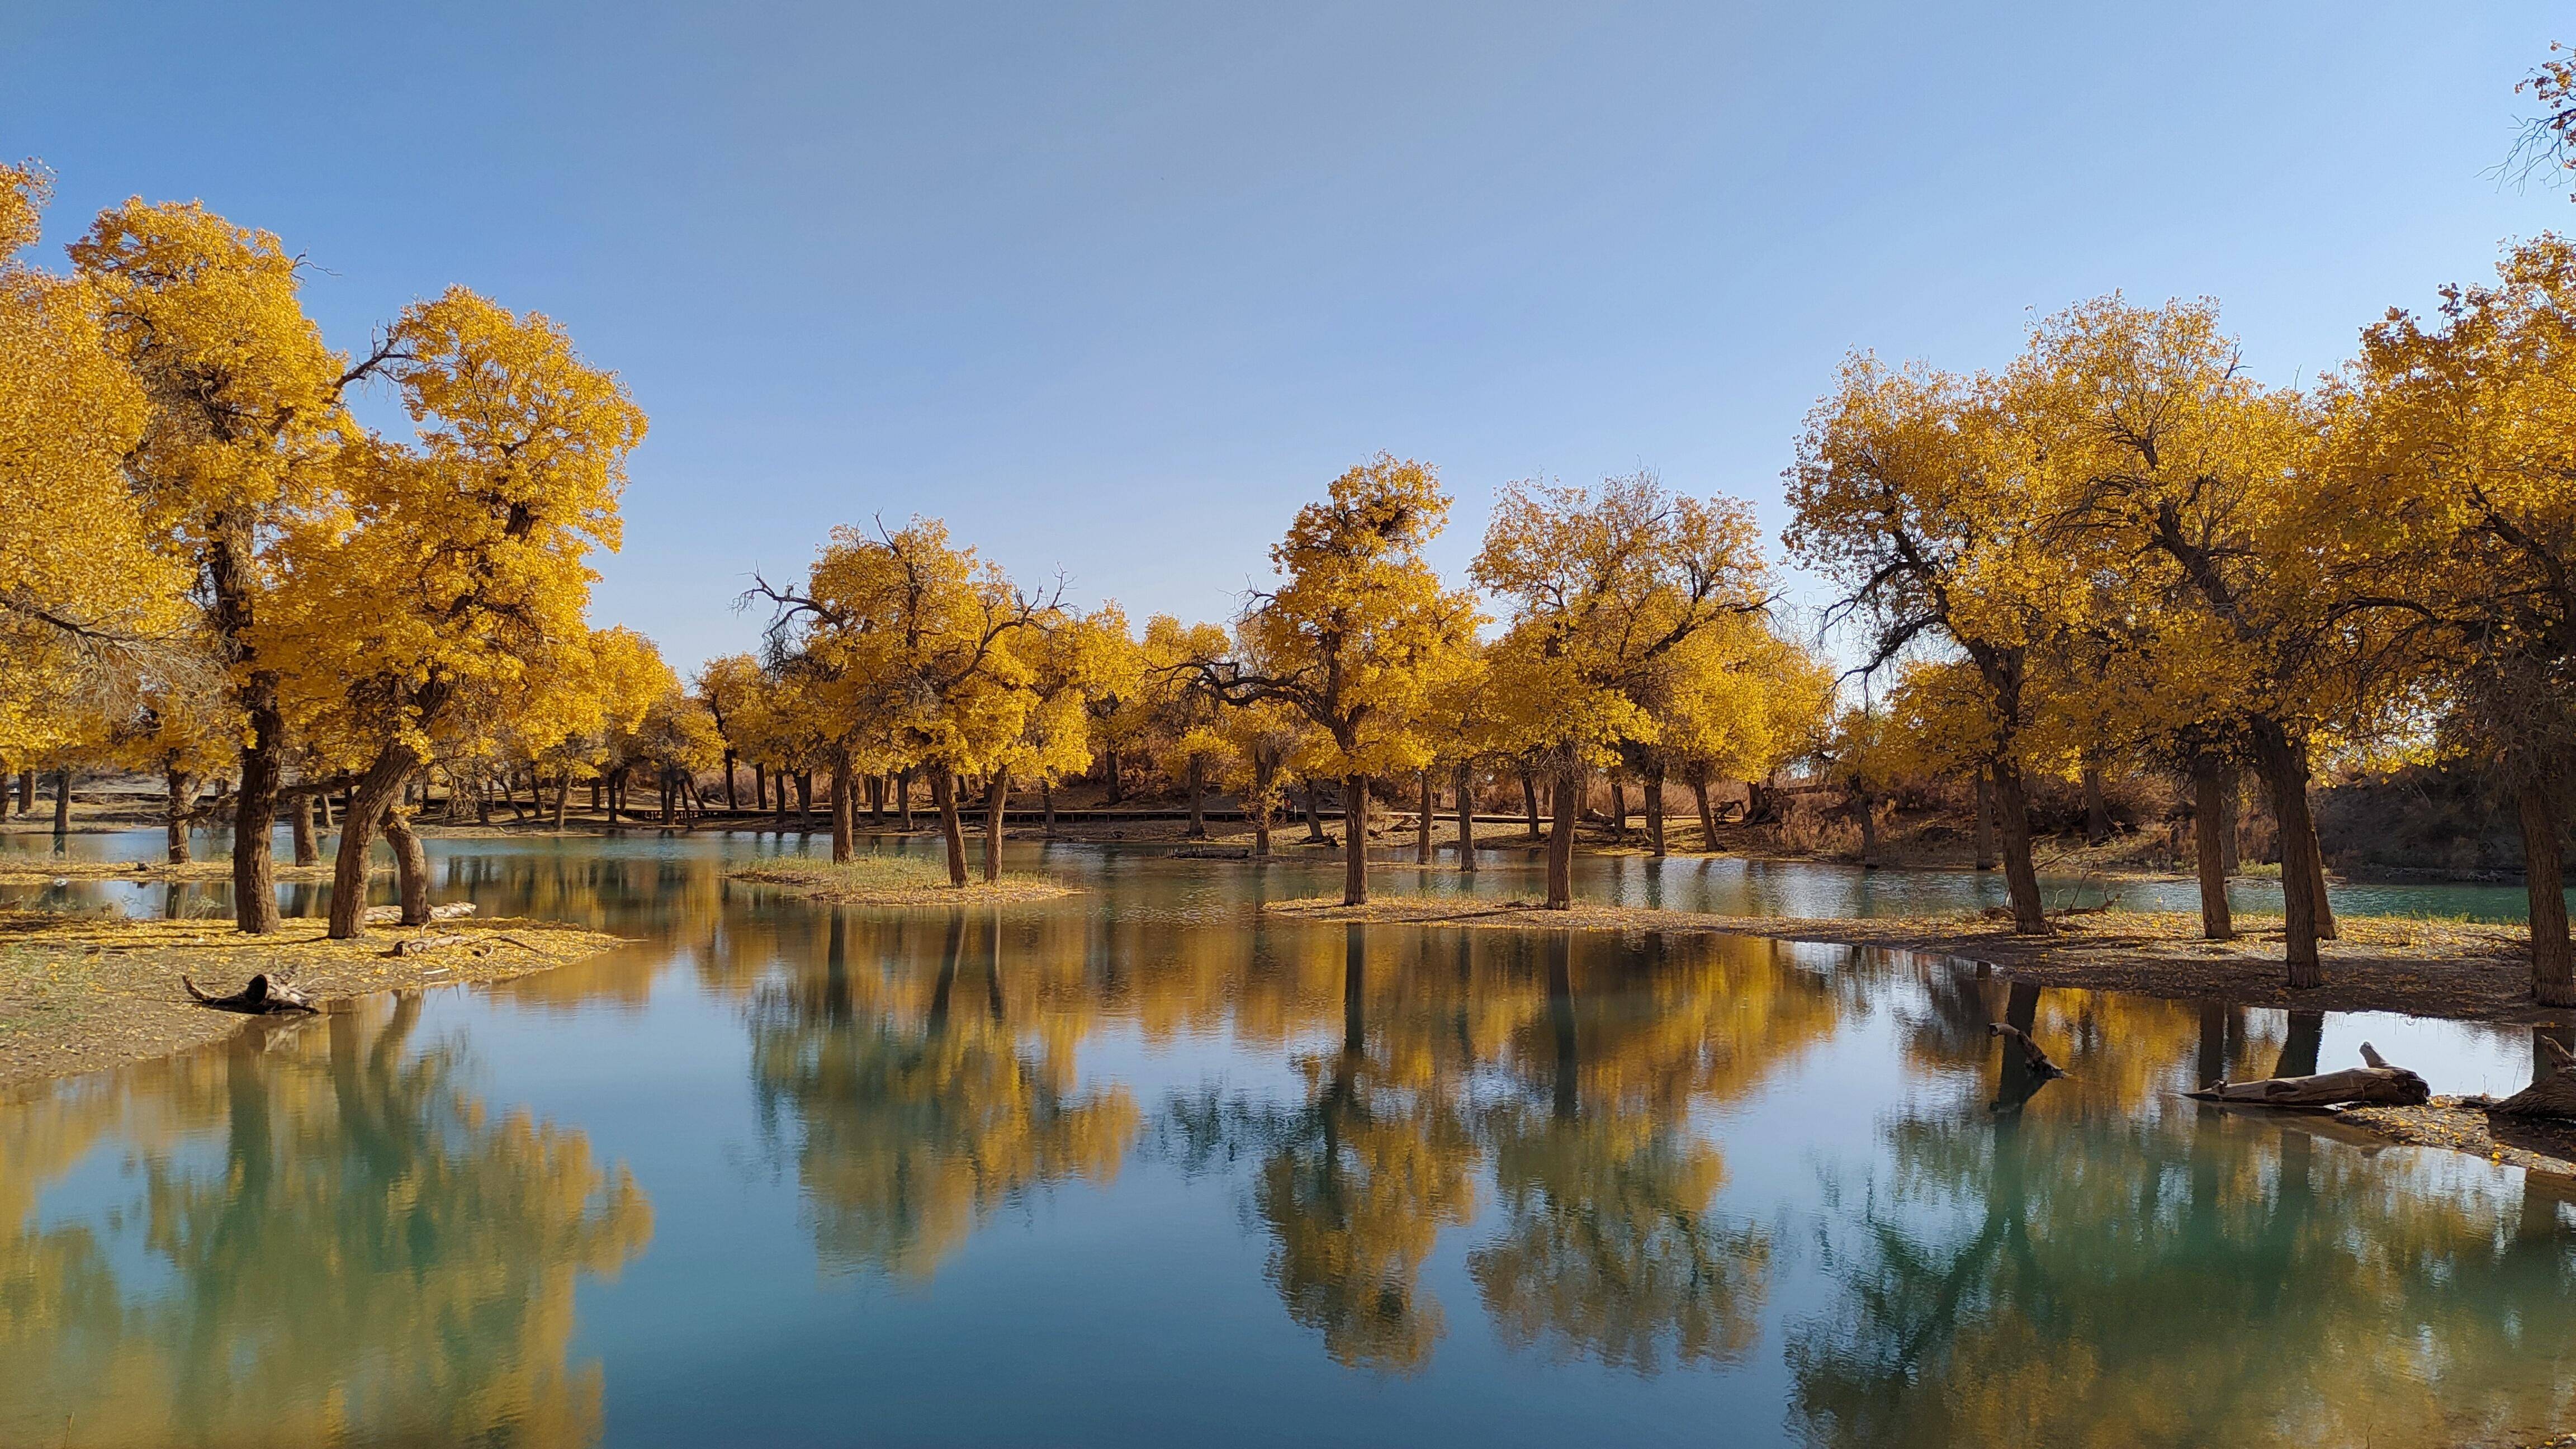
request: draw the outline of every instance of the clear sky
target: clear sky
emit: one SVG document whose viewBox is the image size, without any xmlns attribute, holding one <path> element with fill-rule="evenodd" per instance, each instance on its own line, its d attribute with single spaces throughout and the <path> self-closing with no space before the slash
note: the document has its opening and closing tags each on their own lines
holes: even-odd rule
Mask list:
<svg viewBox="0 0 2576 1449">
<path fill-rule="evenodd" d="M 309 305 L 336 346 L 451 282 L 560 318 L 592 361 L 619 370 L 653 420 L 593 612 L 656 636 L 677 665 L 752 643 L 760 618 L 731 611 L 752 570 L 795 574 L 833 523 L 931 513 L 1018 574 L 1067 573 L 1077 597 L 1224 619 L 1296 506 L 1380 448 L 1435 462 L 1460 502 L 1438 558 L 1463 571 L 1497 484 L 1538 475 L 1579 482 L 1651 465 L 1676 487 L 1749 497 L 1776 529 L 1781 470 L 1805 410 L 1852 347 L 1967 369 L 2005 361 L 2032 315 L 2099 292 L 2220 297 L 2259 374 L 2286 382 L 2338 364 L 2362 323 L 2488 268 L 2502 238 L 2576 222 L 2561 181 L 2502 188 L 2490 173 L 2530 105 L 2511 86 L 2576 26 L 2566 7 L 2524 3 L 1788 4 L 828 4 L 20 3 L 0 30 L 0 154 L 39 156 L 59 173 L 49 249 L 121 197 L 196 198 L 310 256 Z"/>
</svg>

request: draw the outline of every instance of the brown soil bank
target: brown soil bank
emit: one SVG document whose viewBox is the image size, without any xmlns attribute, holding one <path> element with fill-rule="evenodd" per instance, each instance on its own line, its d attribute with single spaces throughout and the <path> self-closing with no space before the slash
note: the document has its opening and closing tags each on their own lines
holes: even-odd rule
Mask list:
<svg viewBox="0 0 2576 1449">
<path fill-rule="evenodd" d="M 252 1018 L 199 1006 L 182 989 L 183 973 L 211 992 L 237 991 L 255 972 L 287 978 L 321 1005 L 374 991 L 506 979 L 592 955 L 619 942 L 611 935 L 537 921 L 458 919 L 437 922 L 437 934 L 465 938 L 458 944 L 398 957 L 387 953 L 395 942 L 416 933 L 387 928 L 355 941 L 327 941 L 320 921 L 292 919 L 273 937 L 242 936 L 218 920 L 148 920 L 48 912 L 0 911 L 0 1100 L 15 1086 L 34 1079 L 93 1070 L 219 1040 Z"/>
<path fill-rule="evenodd" d="M 1523 929 L 1699 931 L 1932 953 L 1992 964 L 2006 978 L 2182 999 L 2325 1011 L 2386 1011 L 2434 1017 L 2532 1024 L 2561 1024 L 2572 1013 L 2536 1005 L 2530 998 L 2528 929 L 2517 924 L 2464 924 L 2388 918 L 2344 918 L 2342 939 L 2322 944 L 2327 985 L 2297 992 L 2286 986 L 2279 919 L 2239 915 L 2240 935 L 2225 943 L 2200 940 L 2198 913 L 2116 911 L 2060 918 L 2050 937 L 2015 936 L 2007 923 L 1978 916 L 1867 919 L 1747 917 L 1586 904 L 1551 912 L 1525 902 L 1496 903 L 1397 897 L 1349 908 L 1327 898 L 1271 904 L 1267 910 L 1300 918 Z"/>
</svg>

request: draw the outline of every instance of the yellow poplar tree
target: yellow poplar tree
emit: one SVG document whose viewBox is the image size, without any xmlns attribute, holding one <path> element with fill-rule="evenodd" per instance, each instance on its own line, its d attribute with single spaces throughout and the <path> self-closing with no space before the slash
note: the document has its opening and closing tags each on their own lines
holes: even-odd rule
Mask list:
<svg viewBox="0 0 2576 1449">
<path fill-rule="evenodd" d="M 391 332 L 401 355 L 393 370 L 420 440 L 414 449 L 368 439 L 347 448 L 339 469 L 348 509 L 298 531 L 277 626 L 258 635 L 256 648 L 294 678 L 296 688 L 369 748 L 340 836 L 329 920 L 334 939 L 362 933 L 367 851 L 406 782 L 429 759 L 448 710 L 468 690 L 511 687 L 548 651 L 585 641 L 590 549 L 617 545 L 626 456 L 644 435 L 645 418 L 613 375 L 584 364 L 561 329 L 541 314 L 517 315 L 460 287 L 407 310 Z M 405 919 L 427 911 L 406 892 Z"/>
<path fill-rule="evenodd" d="M 692 683 L 697 698 L 703 703 L 721 741 L 721 760 L 727 809 L 739 808 L 735 775 L 743 753 L 738 721 L 752 706 L 764 684 L 760 663 L 752 654 L 742 653 L 713 658 L 701 666 Z"/>
<path fill-rule="evenodd" d="M 140 384 L 148 408 L 146 427 L 124 463 L 156 542 L 192 576 L 209 632 L 223 653 L 244 727 L 235 815 L 234 906 L 239 929 L 262 934 L 278 928 L 270 842 L 287 746 L 276 662 L 259 653 L 264 609 L 279 570 L 274 541 L 330 504 L 334 456 L 350 427 L 339 402 L 342 388 L 386 360 L 383 348 L 354 365 L 328 348 L 300 306 L 297 261 L 272 234 L 237 227 L 194 203 L 147 204 L 137 198 L 102 213 L 70 255 L 96 291 L 108 344 Z"/>
<path fill-rule="evenodd" d="M 2576 244 L 2547 235 L 2512 248 L 2491 285 L 2446 288 L 2432 318 L 2397 313 L 2369 330 L 2349 383 L 2334 489 L 2320 502 L 2375 597 L 2360 601 L 2396 621 L 2451 705 L 2447 733 L 2497 775 L 2514 800 L 2524 843 L 2535 998 L 2547 1005 L 2576 1005 L 2576 959 L 2571 959 L 2562 861 L 2571 743 L 2576 741 L 2576 486 L 2576 320 Z"/>
<path fill-rule="evenodd" d="M 2152 716 L 2139 722 L 2145 733 L 2177 740 L 2194 734 L 2241 738 L 2265 785 L 2280 827 L 2289 983 L 2297 988 L 2323 984 L 2317 941 L 2335 931 L 2307 792 L 2316 745 L 2338 729 L 2351 730 L 2371 703 L 2362 668 L 2374 651 L 2354 647 L 2352 613 L 2341 606 L 2312 503 L 2317 421 L 2305 398 L 2252 382 L 2206 301 L 2142 309 L 2115 296 L 2082 303 L 2040 323 L 2010 381 L 2015 407 L 2062 513 L 2054 532 L 2059 588 L 2071 591 L 2094 579 L 2118 581 L 2104 596 L 2152 647 L 2154 687 L 2129 692 Z"/>
<path fill-rule="evenodd" d="M 106 345 L 98 289 L 86 280 L 54 276 L 24 263 L 18 255 L 36 241 L 49 179 L 34 166 L 0 166 L 0 760 L 23 766 L 71 742 L 70 712 L 106 706 L 98 686 L 119 684 L 136 671 L 138 651 L 183 625 L 185 573 L 155 551 L 122 468 L 143 434 L 148 413 L 142 388 Z"/>
<path fill-rule="evenodd" d="M 956 779 L 960 772 L 1003 769 L 1020 743 L 1035 696 L 1026 652 L 1057 610 L 1057 599 L 1026 594 L 971 549 L 951 547 L 944 524 L 917 518 L 902 531 L 869 534 L 848 526 L 836 528 L 800 592 L 756 583 L 753 593 L 777 608 L 769 633 L 773 656 L 804 663 L 816 706 L 860 732 L 848 747 L 873 764 L 929 767 L 953 886 L 968 882 Z"/>
<path fill-rule="evenodd" d="M 1547 848 L 1547 905 L 1562 910 L 1572 903 L 1571 857 L 1584 772 L 1625 763 L 1636 765 L 1650 792 L 1658 841 L 1664 766 L 1652 701 L 1670 692 L 1676 652 L 1706 629 L 1765 608 L 1769 578 L 1749 508 L 1731 499 L 1698 500 L 1669 493 L 1650 472 L 1606 480 L 1598 491 L 1558 486 L 1512 485 L 1500 497 L 1472 573 L 1480 587 L 1511 602 L 1511 628 L 1489 656 L 1496 704 L 1524 750 L 1544 761 L 1553 784 L 1553 821 Z"/>
<path fill-rule="evenodd" d="M 1886 667 L 1917 646 L 1948 646 L 1971 664 L 1992 726 L 1985 765 L 1993 780 L 2007 883 L 2016 931 L 2037 935 L 2048 930 L 2033 861 L 2020 737 L 2034 719 L 2033 672 L 2069 625 L 2066 565 L 2048 528 L 2051 504 L 2033 485 L 2025 452 L 1991 379 L 1963 378 L 1920 367 L 1892 371 L 1873 358 L 1856 355 L 1846 363 L 1835 391 L 1810 412 L 1794 466 L 1785 474 L 1795 519 L 1786 539 L 1795 555 L 1846 590 L 1834 617 L 1863 612 L 1874 627 L 1864 671 Z"/>
<path fill-rule="evenodd" d="M 1469 594 L 1445 589 L 1421 549 L 1440 529 L 1450 504 L 1430 466 L 1383 454 L 1335 479 L 1326 500 L 1301 507 L 1285 538 L 1269 552 L 1281 585 L 1256 596 L 1239 629 L 1249 661 L 1206 661 L 1204 667 L 1231 700 L 1280 700 L 1302 711 L 1324 737 L 1315 748 L 1317 766 L 1343 777 L 1346 819 L 1345 904 L 1366 903 L 1367 777 L 1373 773 L 1403 774 L 1425 767 L 1433 754 L 1422 728 L 1434 690 L 1463 662 L 1478 620 Z"/>
</svg>

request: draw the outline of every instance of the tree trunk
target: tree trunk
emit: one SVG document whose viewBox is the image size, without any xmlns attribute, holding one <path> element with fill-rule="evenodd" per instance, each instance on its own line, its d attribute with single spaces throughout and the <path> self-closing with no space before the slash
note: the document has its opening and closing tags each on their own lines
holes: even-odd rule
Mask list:
<svg viewBox="0 0 2576 1449">
<path fill-rule="evenodd" d="M 1526 769 L 1519 772 L 1524 798 L 1528 839 L 1539 840 L 1544 838 L 1544 834 L 1537 790 L 1533 772 Z"/>
<path fill-rule="evenodd" d="M 1475 838 L 1474 804 L 1471 771 L 1466 764 L 1456 766 L 1453 780 L 1457 807 L 1457 847 L 1460 870 L 1472 873 L 1477 869 Z"/>
<path fill-rule="evenodd" d="M 796 772 L 797 811 L 801 822 L 809 822 L 814 814 L 813 772 L 808 768 Z"/>
<path fill-rule="evenodd" d="M 568 767 L 560 774 L 554 806 L 552 828 L 559 832 L 566 828 L 569 800 L 572 788 L 572 778 Z M 345 813 L 342 823 L 345 829 Z"/>
<path fill-rule="evenodd" d="M 1875 816 L 1875 802 L 1866 786 L 1856 779 L 1852 788 L 1855 816 L 1859 827 L 1860 841 L 1860 863 L 1865 870 L 1875 868 L 1878 863 L 1878 840 Z"/>
<path fill-rule="evenodd" d="M 2222 771 L 2220 810 L 2221 867 L 2224 875 L 2231 879 L 2241 871 L 2241 773 L 2235 765 L 2229 765 Z"/>
<path fill-rule="evenodd" d="M 2517 1116 L 2536 1116 L 2563 1119 L 2576 1118 L 2576 1056 L 2546 1028 L 2537 1026 L 2532 1030 L 2533 1056 L 2532 1085 L 2491 1105 L 2491 1112 Z"/>
<path fill-rule="evenodd" d="M 1040 782 L 1043 821 L 1042 834 L 1045 839 L 1052 840 L 1056 835 L 1056 810 L 1052 796 L 1052 778 L 1042 778 Z"/>
<path fill-rule="evenodd" d="M 2534 998 L 2543 1005 L 2576 1006 L 2576 969 L 2571 969 L 2569 925 L 2565 899 L 2561 826 L 2555 797 L 2545 780 L 2528 780 L 2515 792 L 2524 846 L 2532 960 L 2531 977 Z"/>
<path fill-rule="evenodd" d="M 2110 839 L 2111 825 L 2104 794 L 2102 770 L 2098 765 L 2086 764 L 2081 771 L 2082 798 L 2086 815 L 2086 836 L 2088 845 L 2099 845 Z"/>
<path fill-rule="evenodd" d="M 908 832 L 914 828 L 913 798 L 912 794 L 913 768 L 907 767 L 897 773 L 899 816 L 899 825 L 902 830 Z"/>
<path fill-rule="evenodd" d="M 1975 870 L 1990 871 L 1996 867 L 1995 816 L 1994 797 L 1991 775 L 1986 767 L 1980 766 L 1975 774 L 1974 791 L 1974 828 Z"/>
<path fill-rule="evenodd" d="M 1123 788 L 1121 776 L 1121 763 L 1119 751 L 1112 747 L 1104 752 L 1106 785 L 1105 804 L 1113 807 L 1123 803 Z"/>
<path fill-rule="evenodd" d="M 1650 856 L 1657 858 L 1667 856 L 1664 796 L 1666 772 L 1660 761 L 1647 766 L 1643 787 L 1646 822 Z"/>
<path fill-rule="evenodd" d="M 356 939 L 364 934 L 368 857 L 386 814 L 418 760 L 404 745 L 390 745 L 383 750 L 353 788 L 338 840 L 327 935 L 332 939 Z"/>
<path fill-rule="evenodd" d="M 2367 1041 L 2360 1047 L 2366 1066 L 2318 1075 L 2268 1078 L 2236 1083 L 2223 1083 L 2184 1094 L 2199 1099 L 2273 1106 L 2327 1106 L 2349 1103 L 2385 1105 L 2421 1105 L 2430 1099 L 2429 1086 L 2418 1073 L 2388 1064 Z"/>
<path fill-rule="evenodd" d="M 22 818 L 34 814 L 37 789 L 37 772 L 32 769 L 23 769 L 18 773 L 17 784 L 18 804 L 16 813 Z"/>
<path fill-rule="evenodd" d="M 665 765 L 659 770 L 657 791 L 659 798 L 657 823 L 667 827 L 674 823 L 677 803 L 676 796 L 680 793 L 681 781 L 679 772 L 673 767 Z"/>
<path fill-rule="evenodd" d="M 1761 780 L 1746 780 L 1745 784 L 1747 793 L 1746 808 L 1743 823 L 1747 825 L 1770 821 L 1776 816 L 1776 801 L 1770 788 Z"/>
<path fill-rule="evenodd" d="M 1571 766 L 1555 771 L 1551 780 L 1551 826 L 1546 845 L 1546 909 L 1569 909 L 1572 903 L 1571 865 L 1581 783 L 1581 774 Z"/>
<path fill-rule="evenodd" d="M 1417 863 L 1424 866 L 1431 865 L 1434 860 L 1433 823 L 1436 812 L 1436 801 L 1432 775 L 1428 767 L 1418 771 L 1418 804 L 1416 826 Z"/>
<path fill-rule="evenodd" d="M 1702 853 L 1714 853 L 1716 849 L 1715 834 L 1715 817 L 1711 806 L 1707 778 L 1702 774 L 1691 781 L 1695 807 L 1702 832 Z"/>
<path fill-rule="evenodd" d="M 1307 840 L 1312 843 L 1321 843 L 1330 839 L 1322 826 L 1319 803 L 1320 785 L 1312 776 L 1302 779 L 1305 822 L 1308 830 Z"/>
<path fill-rule="evenodd" d="M 834 865 L 847 864 L 853 859 L 854 841 L 854 802 L 852 796 L 852 784 L 847 758 L 843 757 L 835 762 L 831 780 L 829 799 L 831 818 L 831 857 Z"/>
<path fill-rule="evenodd" d="M 2007 889 L 2017 934 L 2033 935 L 2046 934 L 2048 929 L 2034 867 L 2026 790 L 2018 765 L 2009 761 L 1990 761 Z"/>
<path fill-rule="evenodd" d="M 2324 1012 L 2292 1010 L 2287 1013 L 2285 1041 L 2274 1075 L 2278 1077 L 2311 1076 L 2318 1072 L 2324 1020 Z"/>
<path fill-rule="evenodd" d="M 729 811 L 739 809 L 736 774 L 738 767 L 737 753 L 728 747 L 723 753 L 726 804 Z"/>
<path fill-rule="evenodd" d="M 403 810 L 397 807 L 387 809 L 383 827 L 386 840 L 393 852 L 397 869 L 400 925 L 417 927 L 429 923 L 433 918 L 429 894 L 429 873 L 424 849 Z"/>
<path fill-rule="evenodd" d="M 70 819 L 71 791 L 73 772 L 68 766 L 55 772 L 55 785 L 52 822 L 52 833 L 58 837 L 67 835 Z"/>
<path fill-rule="evenodd" d="M 242 688 L 240 701 L 250 732 L 241 754 L 239 795 L 234 807 L 233 894 L 236 929 L 247 934 L 271 934 L 281 927 L 275 890 L 272 832 L 278 803 L 285 725 L 277 701 L 276 676 L 263 672 L 252 675 Z"/>
<path fill-rule="evenodd" d="M 956 795 L 956 776 L 943 764 L 934 764 L 931 773 L 932 798 L 937 810 L 946 851 L 946 860 L 951 886 L 963 889 L 968 881 L 960 816 Z"/>
<path fill-rule="evenodd" d="M 1276 794 L 1276 771 L 1254 779 L 1251 802 L 1254 837 L 1253 855 L 1255 859 L 1267 859 L 1272 852 L 1271 840 L 1273 805 Z"/>
<path fill-rule="evenodd" d="M 2215 764 L 2202 764 L 2193 768 L 2195 848 L 2201 909 L 2205 939 L 2226 940 L 2234 937 L 2222 838 L 2226 829 L 2223 774 Z"/>
<path fill-rule="evenodd" d="M 1186 839 L 1205 839 L 1207 835 L 1203 814 L 1204 762 L 1194 755 L 1189 761 L 1186 770 L 1186 787 L 1188 799 L 1188 820 Z"/>
<path fill-rule="evenodd" d="M 872 827 L 881 827 L 884 821 L 887 787 L 887 778 L 883 774 L 870 773 L 866 778 L 869 820 Z"/>
<path fill-rule="evenodd" d="M 754 762 L 754 811 L 766 811 L 769 806 L 769 795 L 767 773 L 765 763 Z"/>
<path fill-rule="evenodd" d="M 2322 935 L 2320 916 L 2323 903 L 2321 871 L 2306 794 L 2308 767 L 2304 752 L 2281 725 L 2269 720 L 2256 720 L 2252 732 L 2257 768 L 2264 780 L 2279 829 L 2286 930 L 2285 952 L 2289 986 L 2298 990 L 2325 984 L 2317 945 Z"/>
<path fill-rule="evenodd" d="M 196 795 L 197 781 L 193 775 L 183 770 L 173 769 L 165 772 L 166 793 L 166 855 L 169 864 L 187 864 L 191 858 L 189 835 L 189 811 Z"/>
<path fill-rule="evenodd" d="M 992 774 L 986 788 L 984 835 L 983 879 L 989 883 L 999 881 L 1004 821 L 1010 787 L 1010 777 L 1007 770 L 997 768 Z"/>
<path fill-rule="evenodd" d="M 301 792 L 294 797 L 290 810 L 294 863 L 300 867 L 310 867 L 320 861 L 315 822 L 313 792 Z"/>
<path fill-rule="evenodd" d="M 1352 773 L 1344 778 L 1346 845 L 1344 905 L 1366 905 L 1368 898 L 1367 861 L 1367 821 L 1369 806 L 1366 776 Z"/>
<path fill-rule="evenodd" d="M 1610 781 L 1612 807 L 1613 839 L 1624 843 L 1628 826 L 1628 807 L 1623 778 L 1614 774 Z"/>
</svg>

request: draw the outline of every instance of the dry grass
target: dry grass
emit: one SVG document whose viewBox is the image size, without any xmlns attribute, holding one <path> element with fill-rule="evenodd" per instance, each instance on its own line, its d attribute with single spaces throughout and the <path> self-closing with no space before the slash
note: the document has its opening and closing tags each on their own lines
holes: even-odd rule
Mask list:
<svg viewBox="0 0 2576 1449">
<path fill-rule="evenodd" d="M 1396 897 L 1352 909 L 1327 898 L 1272 904 L 1272 912 L 1306 918 L 1524 929 L 1701 931 L 1939 954 L 1990 963 L 2009 978 L 2166 997 L 2335 1011 L 2383 1010 L 2449 1018 L 2538 1023 L 2565 1020 L 2569 1013 L 2535 1005 L 2528 989 L 2528 932 L 2521 925 L 2400 918 L 2347 917 L 2341 939 L 2322 946 L 2327 986 L 2294 992 L 2285 984 L 2281 918 L 2239 915 L 2233 941 L 2202 941 L 2197 913 L 2116 911 L 2059 917 L 2049 936 L 2016 936 L 2008 921 L 1981 914 L 1914 918 L 1822 919 L 1742 917 L 1577 903 L 1570 911 L 1546 911 L 1529 902 L 1496 903 Z"/>
<path fill-rule="evenodd" d="M 989 883 L 974 875 L 963 888 L 950 885 L 944 865 L 905 856 L 868 855 L 843 864 L 807 857 L 781 857 L 735 866 L 726 872 L 728 879 L 772 887 L 823 903 L 894 906 L 942 906 L 1026 902 L 1069 895 L 1072 890 L 1038 874 L 1008 873 Z"/>
<path fill-rule="evenodd" d="M 198 1006 L 179 984 L 182 973 L 215 994 L 237 990 L 254 972 L 286 977 L 322 1004 L 380 990 L 502 980 L 589 956 L 617 943 L 615 936 L 537 921 L 463 918 L 438 922 L 437 934 L 467 936 L 466 943 L 417 955 L 389 956 L 390 945 L 409 932 L 380 929 L 356 941 L 329 941 L 319 920 L 292 918 L 274 936 L 244 936 L 219 919 L 166 920 L 52 912 L 0 911 L 0 1090 L 15 1081 L 91 1070 L 212 1041 L 237 1028 L 246 1018 Z"/>
</svg>

